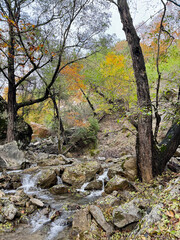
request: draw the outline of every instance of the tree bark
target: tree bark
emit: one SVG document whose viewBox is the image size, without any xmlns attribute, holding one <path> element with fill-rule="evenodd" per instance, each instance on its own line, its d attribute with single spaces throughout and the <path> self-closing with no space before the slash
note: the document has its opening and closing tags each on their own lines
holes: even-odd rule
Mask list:
<svg viewBox="0 0 180 240">
<path fill-rule="evenodd" d="M 11 11 L 9 11 L 9 38 L 8 57 L 8 103 L 7 108 L 8 112 L 8 116 L 7 135 L 7 142 L 10 142 L 14 140 L 15 138 L 15 129 L 16 111 L 16 90 L 15 83 L 14 64 L 14 43 L 15 45 L 14 30 L 12 22 L 11 24 L 12 16 Z"/>
<path fill-rule="evenodd" d="M 136 148 L 137 152 L 137 158 L 138 164 L 139 174 L 143 181 L 149 182 L 153 178 L 152 167 L 152 158 L 153 160 L 152 151 L 153 140 L 152 129 L 152 118 L 151 111 L 152 113 L 148 81 L 146 72 L 144 59 L 140 45 L 140 40 L 133 25 L 132 19 L 130 14 L 128 5 L 126 0 L 118 0 L 118 8 L 123 26 L 123 29 L 126 35 L 126 37 L 130 50 L 133 63 L 134 74 L 135 76 L 137 88 L 138 106 L 139 110 L 138 111 L 138 129 L 137 144 Z"/>
</svg>

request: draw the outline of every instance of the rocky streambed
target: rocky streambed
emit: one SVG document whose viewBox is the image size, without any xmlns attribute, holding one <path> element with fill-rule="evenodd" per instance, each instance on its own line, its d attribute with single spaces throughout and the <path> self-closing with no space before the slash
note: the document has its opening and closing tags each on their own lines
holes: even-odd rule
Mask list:
<svg viewBox="0 0 180 240">
<path fill-rule="evenodd" d="M 18 150 L 16 142 L 5 145 L 0 150 L 0 161 L 2 169 L 0 176 L 0 239 L 4 240 L 15 239 L 13 240 L 30 239 L 44 240 L 77 239 L 132 239 L 132 234 L 138 240 L 138 236 L 147 236 L 146 228 L 159 221 L 162 217 L 162 210 L 165 204 L 161 201 L 154 201 L 155 196 L 148 197 L 145 193 L 140 195 L 143 191 L 135 181 L 137 173 L 135 157 L 127 154 L 119 158 L 84 158 L 82 159 L 68 158 L 62 155 L 44 153 L 39 151 L 35 152 L 32 146 L 25 154 Z M 157 183 L 153 194 L 156 195 L 163 191 L 166 197 L 166 191 L 174 200 L 179 192 L 180 179 L 177 172 L 168 186 Z M 175 234 L 174 237 L 178 239 L 179 235 Z M 175 161 L 179 161 L 178 155 Z M 179 214 L 177 209 L 173 210 Z M 151 188 L 150 185 L 145 188 Z"/>
</svg>

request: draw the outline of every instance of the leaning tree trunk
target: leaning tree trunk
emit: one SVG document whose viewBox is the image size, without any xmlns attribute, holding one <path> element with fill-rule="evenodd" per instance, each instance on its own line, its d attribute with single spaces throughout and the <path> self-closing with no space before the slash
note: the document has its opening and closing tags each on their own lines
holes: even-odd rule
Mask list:
<svg viewBox="0 0 180 240">
<path fill-rule="evenodd" d="M 148 181 L 153 178 L 152 165 L 152 143 L 153 145 L 152 126 L 151 103 L 149 89 L 148 80 L 146 72 L 144 59 L 140 45 L 140 40 L 133 25 L 132 19 L 130 14 L 128 5 L 126 0 L 118 0 L 118 7 L 124 32 L 125 32 L 127 41 L 130 48 L 131 55 L 133 63 L 134 74 L 136 79 L 137 90 L 138 102 L 138 126 L 137 147 L 136 145 L 137 153 L 137 158 L 138 164 L 139 174 L 143 181 Z"/>
<path fill-rule="evenodd" d="M 14 36 L 14 32 L 13 25 L 11 21 L 9 21 L 9 38 L 8 57 L 8 103 L 7 107 L 8 111 L 8 115 L 7 134 L 7 141 L 10 142 L 14 140 L 15 138 L 15 129 L 16 111 L 16 89 L 15 84 L 14 65 L 14 40 L 15 42 Z M 10 20 L 12 19 L 11 14 L 10 14 L 9 18 Z"/>
</svg>

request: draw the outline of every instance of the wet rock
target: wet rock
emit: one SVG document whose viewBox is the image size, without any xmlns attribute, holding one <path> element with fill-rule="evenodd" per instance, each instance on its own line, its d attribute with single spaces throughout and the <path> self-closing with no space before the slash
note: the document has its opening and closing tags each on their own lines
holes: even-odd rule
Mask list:
<svg viewBox="0 0 180 240">
<path fill-rule="evenodd" d="M 92 214 L 93 217 L 96 221 L 102 228 L 105 232 L 106 230 L 107 235 L 111 235 L 112 234 L 114 230 L 112 226 L 108 223 L 107 223 L 103 214 L 100 208 L 94 205 L 91 205 L 89 209 L 91 214 Z"/>
<path fill-rule="evenodd" d="M 44 203 L 40 200 L 35 198 L 30 198 L 30 202 L 35 205 L 39 207 L 44 207 Z"/>
<path fill-rule="evenodd" d="M 85 188 L 85 190 L 101 190 L 103 186 L 103 182 L 98 180 L 93 180 L 95 181 L 91 181 Z"/>
<path fill-rule="evenodd" d="M 0 146 L 0 167 L 4 168 L 5 167 L 9 169 L 20 169 L 22 164 L 22 163 L 26 161 L 24 157 L 24 153 L 20 150 L 18 149 L 17 142 L 13 141 L 13 142 L 5 144 L 5 145 Z"/>
<path fill-rule="evenodd" d="M 116 190 L 119 191 L 128 190 L 126 189 L 134 191 L 135 189 L 133 185 L 126 179 L 116 175 L 116 177 L 115 175 L 112 179 L 111 178 L 108 182 L 105 187 L 105 192 L 109 194 Z"/>
<path fill-rule="evenodd" d="M 68 186 L 66 186 L 63 184 L 57 184 L 59 185 L 55 185 L 48 190 L 53 194 L 57 194 L 56 195 L 68 193 L 70 191 Z"/>
<path fill-rule="evenodd" d="M 7 203 L 7 204 L 2 210 L 3 214 L 5 218 L 5 219 L 9 220 L 13 220 L 14 219 L 17 212 L 17 210 L 15 206 L 13 206 L 15 205 L 11 203 Z"/>
<path fill-rule="evenodd" d="M 40 167 L 36 166 L 34 167 L 33 167 L 26 169 L 23 170 L 23 173 L 27 173 L 25 174 L 29 173 L 38 172 L 36 171 L 40 169 L 38 168 Z"/>
<path fill-rule="evenodd" d="M 62 174 L 62 178 L 63 182 L 67 183 L 74 186 L 79 186 L 83 185 L 83 183 L 87 182 L 93 179 L 97 173 L 101 170 L 101 166 L 99 162 L 95 161 L 88 161 L 90 162 L 76 164 L 72 166 L 68 167 L 66 167 L 64 173 Z"/>
<path fill-rule="evenodd" d="M 16 191 L 15 195 L 10 196 L 10 201 L 14 203 L 15 206 L 24 207 L 25 207 L 27 202 L 29 201 L 29 197 L 25 194 L 23 190 L 20 190 Z"/>
<path fill-rule="evenodd" d="M 142 217 L 140 213 L 140 209 L 135 206 L 133 202 L 129 202 L 131 203 L 126 203 L 123 205 L 118 207 L 113 210 L 113 222 L 116 227 L 121 228 L 122 228 L 130 224 L 132 224 L 138 222 Z"/>
<path fill-rule="evenodd" d="M 42 187 L 40 188 L 49 188 L 53 186 L 54 184 L 55 186 L 57 182 L 57 178 L 56 174 L 53 169 L 48 169 L 50 170 L 43 170 L 38 182 L 38 185 Z"/>
</svg>

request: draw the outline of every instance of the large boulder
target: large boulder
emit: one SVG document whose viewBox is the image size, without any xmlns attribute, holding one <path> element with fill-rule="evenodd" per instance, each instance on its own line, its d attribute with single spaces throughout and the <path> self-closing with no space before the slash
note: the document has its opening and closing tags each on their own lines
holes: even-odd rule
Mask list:
<svg viewBox="0 0 180 240">
<path fill-rule="evenodd" d="M 62 178 L 63 182 L 67 183 L 75 187 L 77 187 L 81 186 L 86 182 L 90 181 L 90 180 L 94 179 L 95 175 L 101 170 L 101 166 L 99 162 L 97 161 L 88 161 L 90 162 L 83 163 L 79 163 L 72 166 L 70 166 L 66 167 L 64 173 L 62 174 Z"/>
<path fill-rule="evenodd" d="M 113 212 L 113 222 L 116 227 L 121 228 L 125 227 L 130 224 L 136 223 L 140 220 L 142 216 L 140 212 L 142 211 L 137 207 L 135 206 L 133 202 L 128 202 L 130 203 L 126 203 L 122 206 L 120 206 L 114 209 Z"/>
<path fill-rule="evenodd" d="M 111 179 L 109 180 L 105 187 L 105 192 L 109 194 L 113 192 L 114 191 L 122 191 L 127 190 L 134 191 L 135 189 L 133 185 L 126 179 L 116 175 Z"/>
<path fill-rule="evenodd" d="M 31 141 L 32 129 L 29 124 L 26 123 L 21 117 L 17 117 L 17 119 L 15 129 L 15 140 L 17 141 L 20 148 L 25 148 Z M 7 104 L 5 100 L 0 96 L 0 144 L 5 144 L 6 140 L 7 126 Z"/>
<path fill-rule="evenodd" d="M 23 162 L 27 162 L 26 161 L 24 157 L 24 153 L 20 150 L 18 148 L 17 142 L 13 141 L 13 142 L 5 144 L 0 146 L 0 166 L 1 168 L 14 169 L 20 169 Z"/>
<path fill-rule="evenodd" d="M 51 135 L 49 130 L 44 126 L 43 125 L 32 122 L 30 124 L 33 130 L 33 139 L 37 137 L 40 138 L 46 138 L 50 136 Z"/>
<path fill-rule="evenodd" d="M 124 155 L 124 156 L 120 158 L 118 162 L 116 162 L 110 167 L 108 172 L 108 176 L 110 179 L 117 175 L 127 178 L 130 180 L 135 180 L 137 177 L 137 161 L 135 156 L 129 155 Z"/>
<path fill-rule="evenodd" d="M 49 188 L 55 185 L 56 185 L 57 181 L 57 177 L 55 172 L 54 169 L 49 169 L 47 170 L 43 170 L 40 177 L 38 181 L 38 184 L 40 187 L 46 189 L 44 188 Z"/>
<path fill-rule="evenodd" d="M 101 190 L 103 186 L 103 182 L 99 180 L 95 180 L 91 182 L 85 187 L 85 190 L 90 190 L 88 191 L 95 190 Z"/>
</svg>

